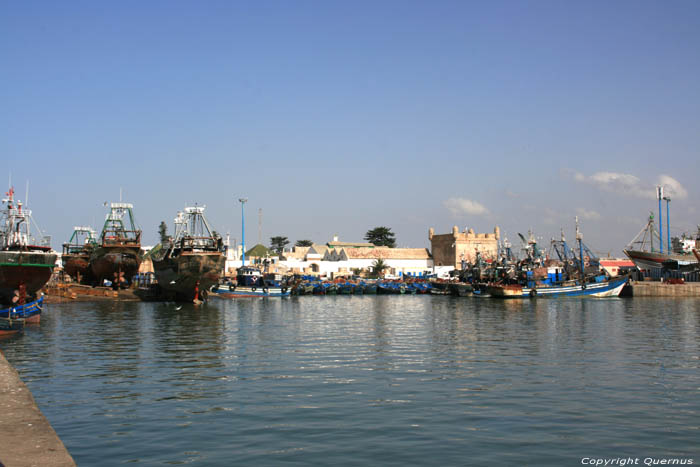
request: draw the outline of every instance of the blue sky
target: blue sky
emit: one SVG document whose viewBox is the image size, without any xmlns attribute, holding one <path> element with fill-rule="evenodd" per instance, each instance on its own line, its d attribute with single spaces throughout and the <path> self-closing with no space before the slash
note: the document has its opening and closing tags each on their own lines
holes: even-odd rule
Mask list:
<svg viewBox="0 0 700 467">
<path fill-rule="evenodd" d="M 693 232 L 700 219 L 697 188 L 700 136 L 700 3 L 696 1 L 484 2 L 367 1 L 161 2 L 27 2 L 4 3 L 0 16 L 0 103 L 0 150 L 3 172 L 23 198 L 27 181 L 35 218 L 57 247 L 70 236 L 73 225 L 102 226 L 104 202 L 117 200 L 122 187 L 125 201 L 132 202 L 147 245 L 155 242 L 161 219 L 171 224 L 176 211 L 192 203 L 206 204 L 210 220 L 217 230 L 240 240 L 240 196 L 250 198 L 246 208 L 246 244 L 258 242 L 258 209 L 263 210 L 262 243 L 276 235 L 325 242 L 334 234 L 347 241 L 360 241 L 368 229 L 381 225 L 392 227 L 400 246 L 428 247 L 428 227 L 445 234 L 454 225 L 490 232 L 496 224 L 512 239 L 531 228 L 546 241 L 562 228 L 573 238 L 573 216 L 580 215 L 586 242 L 596 251 L 618 255 L 644 224 L 649 211 L 656 210 L 653 185 L 663 182 L 672 193 L 672 233 Z"/>
</svg>

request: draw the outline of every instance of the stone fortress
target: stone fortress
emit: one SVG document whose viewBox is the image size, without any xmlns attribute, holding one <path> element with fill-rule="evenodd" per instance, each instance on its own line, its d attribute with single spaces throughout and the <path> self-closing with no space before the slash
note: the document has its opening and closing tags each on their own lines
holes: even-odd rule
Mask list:
<svg viewBox="0 0 700 467">
<path fill-rule="evenodd" d="M 454 226 L 451 233 L 436 235 L 432 226 L 429 230 L 429 239 L 431 242 L 431 248 L 434 266 L 452 266 L 460 270 L 462 260 L 473 263 L 475 261 L 477 251 L 481 253 L 483 259 L 496 259 L 498 252 L 498 245 L 500 238 L 500 228 L 496 226 L 493 233 L 481 233 L 477 234 L 473 229 L 466 229 L 461 233 L 458 227 Z"/>
</svg>

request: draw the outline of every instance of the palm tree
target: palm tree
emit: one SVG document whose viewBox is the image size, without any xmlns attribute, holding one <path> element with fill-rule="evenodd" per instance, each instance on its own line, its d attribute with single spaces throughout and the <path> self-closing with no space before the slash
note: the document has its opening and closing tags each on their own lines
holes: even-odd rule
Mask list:
<svg viewBox="0 0 700 467">
<path fill-rule="evenodd" d="M 372 275 L 375 277 L 380 277 L 383 273 L 384 270 L 389 268 L 389 265 L 385 263 L 382 259 L 376 259 L 372 265 Z"/>
</svg>

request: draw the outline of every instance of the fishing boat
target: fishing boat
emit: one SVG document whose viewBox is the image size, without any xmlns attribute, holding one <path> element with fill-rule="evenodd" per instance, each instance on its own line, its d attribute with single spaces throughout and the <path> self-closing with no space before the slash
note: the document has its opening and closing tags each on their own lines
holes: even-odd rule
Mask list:
<svg viewBox="0 0 700 467">
<path fill-rule="evenodd" d="M 663 243 L 655 226 L 654 216 L 651 212 L 646 225 L 638 234 L 627 246 L 623 251 L 635 264 L 639 269 L 646 270 L 657 268 L 662 268 L 669 263 L 673 263 L 679 267 L 684 268 L 692 268 L 698 265 L 700 260 L 689 251 L 670 251 L 667 245 L 667 252 L 663 252 Z M 700 241 L 699 237 L 696 242 Z"/>
<path fill-rule="evenodd" d="M 64 272 L 77 282 L 83 284 L 91 284 L 94 280 L 89 263 L 91 253 L 97 245 L 96 231 L 90 227 L 82 226 L 75 226 L 72 234 L 68 242 L 63 244 L 63 251 L 61 257 Z"/>
<path fill-rule="evenodd" d="M 449 287 L 449 282 L 446 282 L 439 279 L 432 280 L 430 283 L 429 293 L 433 295 L 451 295 L 452 293 Z"/>
<path fill-rule="evenodd" d="M 355 293 L 355 286 L 353 283 L 347 282 L 342 282 L 337 284 L 337 293 L 341 295 L 350 295 Z"/>
<path fill-rule="evenodd" d="M 14 189 L 10 188 L 2 202 L 4 207 L 0 213 L 0 304 L 9 305 L 13 303 L 30 301 L 35 298 L 37 293 L 49 280 L 56 263 L 57 254 L 53 253 L 49 244 L 49 239 L 45 236 L 39 245 L 31 233 L 31 226 L 33 222 L 31 210 L 25 208 L 21 201 L 15 200 Z"/>
<path fill-rule="evenodd" d="M 133 215 L 133 205 L 129 203 L 110 203 L 110 211 L 107 215 L 98 243 L 92 251 L 89 259 L 90 268 L 97 285 L 101 285 L 106 280 L 111 282 L 115 288 L 119 288 L 128 286 L 132 278 L 136 274 L 141 263 L 141 231 L 136 225 Z"/>
<path fill-rule="evenodd" d="M 22 319 L 27 323 L 39 323 L 43 306 L 44 297 L 42 296 L 37 300 L 35 300 L 28 303 L 14 305 L 4 309 L 0 310 L 0 319 Z"/>
<path fill-rule="evenodd" d="M 453 282 L 449 284 L 448 289 L 451 294 L 455 296 L 464 297 L 471 296 L 473 291 L 472 285 L 468 283 L 458 282 Z"/>
<path fill-rule="evenodd" d="M 0 338 L 17 334 L 22 332 L 24 329 L 25 320 L 21 318 L 0 318 Z"/>
<path fill-rule="evenodd" d="M 617 297 L 629 280 L 628 276 L 617 277 L 609 279 L 604 275 L 594 277 L 591 281 L 574 280 L 559 282 L 550 282 L 544 281 L 528 285 L 516 284 L 486 284 L 485 293 L 496 298 L 525 298 L 578 296 L 603 297 Z"/>
<path fill-rule="evenodd" d="M 238 269 L 235 284 L 231 282 L 215 286 L 211 291 L 221 296 L 227 298 L 250 297 L 286 297 L 290 295 L 290 291 L 288 285 L 274 281 L 266 280 L 260 269 L 250 266 L 244 266 Z"/>
<path fill-rule="evenodd" d="M 379 281 L 377 284 L 377 294 L 406 294 L 406 286 L 403 282 L 385 281 Z"/>
<path fill-rule="evenodd" d="M 578 257 L 568 246 L 563 235 L 561 241 L 553 242 L 556 246 L 555 251 L 559 256 L 559 261 L 555 263 L 551 261 L 538 262 L 532 263 L 530 254 L 521 266 L 520 279 L 515 283 L 490 283 L 482 284 L 479 288 L 480 294 L 486 295 L 496 298 L 526 298 L 549 297 L 584 296 L 597 297 L 617 297 L 630 278 L 626 275 L 612 278 L 601 272 L 600 268 L 591 265 L 600 263 L 590 250 L 582 242 L 583 236 L 580 231 L 577 217 L 576 222 L 576 237 L 579 248 Z"/>
<path fill-rule="evenodd" d="M 177 301 L 192 302 L 196 303 L 206 298 L 207 291 L 214 285 L 218 283 L 224 269 L 225 257 L 222 238 L 211 228 L 204 214 L 205 206 L 187 207 L 178 213 L 174 221 L 175 225 L 175 233 L 174 238 L 168 238 L 159 245 L 158 250 L 151 254 L 155 276 L 164 295 L 168 296 Z"/>
<path fill-rule="evenodd" d="M 377 282 L 363 282 L 362 285 L 363 289 L 363 293 L 367 295 L 376 295 L 377 293 L 378 287 L 376 283 Z"/>
</svg>

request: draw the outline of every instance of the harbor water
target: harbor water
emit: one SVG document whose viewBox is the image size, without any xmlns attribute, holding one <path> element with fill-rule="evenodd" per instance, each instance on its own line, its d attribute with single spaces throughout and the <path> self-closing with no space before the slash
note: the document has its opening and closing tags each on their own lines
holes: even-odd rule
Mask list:
<svg viewBox="0 0 700 467">
<path fill-rule="evenodd" d="M 48 304 L 40 325 L 28 326 L 24 335 L 0 341 L 0 348 L 17 370 L 78 465 L 114 466 L 129 463 L 142 465 L 187 464 L 212 466 L 245 465 L 581 465 L 584 458 L 628 458 L 687 459 L 700 463 L 700 308 L 696 299 L 566 299 L 510 301 L 428 296 L 307 296 L 284 299 L 213 300 L 201 307 L 168 303 L 117 302 Z"/>
</svg>

